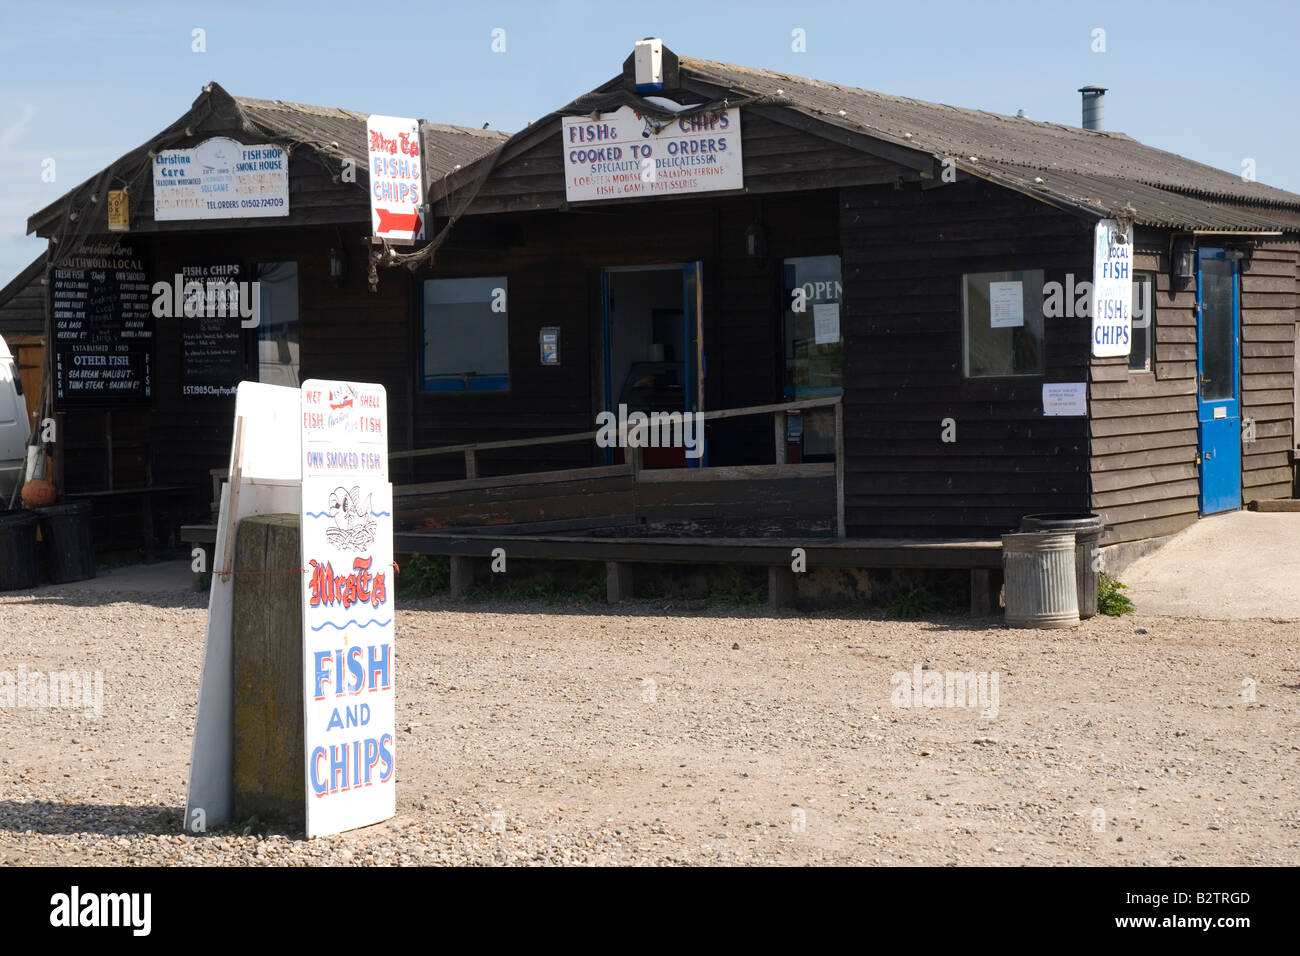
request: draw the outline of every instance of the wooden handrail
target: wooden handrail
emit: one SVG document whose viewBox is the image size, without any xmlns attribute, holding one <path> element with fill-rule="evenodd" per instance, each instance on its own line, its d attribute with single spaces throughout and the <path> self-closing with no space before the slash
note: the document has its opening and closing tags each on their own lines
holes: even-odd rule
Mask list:
<svg viewBox="0 0 1300 956">
<path fill-rule="evenodd" d="M 519 439 L 469 443 L 389 453 L 390 460 L 463 453 L 509 448 L 571 443 L 595 438 L 600 429 L 583 432 Z M 838 395 L 826 397 L 710 411 L 704 411 L 703 418 L 706 422 L 757 415 L 787 412 L 838 405 L 842 402 Z"/>
</svg>

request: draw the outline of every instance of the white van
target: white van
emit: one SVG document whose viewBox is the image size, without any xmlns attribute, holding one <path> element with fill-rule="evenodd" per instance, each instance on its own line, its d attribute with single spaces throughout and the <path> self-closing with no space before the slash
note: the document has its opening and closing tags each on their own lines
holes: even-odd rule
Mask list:
<svg viewBox="0 0 1300 956">
<path fill-rule="evenodd" d="M 0 509 L 5 509 L 25 466 L 26 448 L 30 433 L 27 410 L 16 360 L 1 336 L 0 338 Z"/>
</svg>

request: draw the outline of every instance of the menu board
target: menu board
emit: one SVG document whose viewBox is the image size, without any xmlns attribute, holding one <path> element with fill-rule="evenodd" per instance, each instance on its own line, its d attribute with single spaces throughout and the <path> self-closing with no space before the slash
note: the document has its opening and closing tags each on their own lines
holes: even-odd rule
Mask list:
<svg viewBox="0 0 1300 956">
<path fill-rule="evenodd" d="M 83 245 L 58 263 L 53 273 L 52 300 L 53 315 L 56 401 L 59 406 L 140 404 L 151 402 L 155 321 L 151 309 L 151 287 L 139 255 L 122 241 Z"/>
<path fill-rule="evenodd" d="M 238 264 L 184 266 L 180 275 L 183 286 L 182 306 L 180 310 L 181 338 L 180 378 L 182 396 L 234 396 L 238 384 L 244 377 L 244 315 L 252 315 L 256 304 L 250 300 L 256 294 L 256 286 L 244 281 L 244 267 Z"/>
</svg>

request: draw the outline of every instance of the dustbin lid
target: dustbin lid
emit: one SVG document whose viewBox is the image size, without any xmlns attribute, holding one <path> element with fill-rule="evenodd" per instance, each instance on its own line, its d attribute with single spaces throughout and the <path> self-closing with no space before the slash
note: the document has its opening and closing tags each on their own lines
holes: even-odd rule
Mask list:
<svg viewBox="0 0 1300 956">
<path fill-rule="evenodd" d="M 1100 533 L 1105 525 L 1099 515 L 1086 513 L 1041 513 L 1023 516 L 1021 527 L 1026 530 L 1041 530 L 1074 531 L 1076 535 L 1094 533 Z"/>
</svg>

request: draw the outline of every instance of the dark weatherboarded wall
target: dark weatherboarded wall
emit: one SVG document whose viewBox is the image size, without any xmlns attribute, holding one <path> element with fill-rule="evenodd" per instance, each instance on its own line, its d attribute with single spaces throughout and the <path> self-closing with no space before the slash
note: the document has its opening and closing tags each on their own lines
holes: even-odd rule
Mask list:
<svg viewBox="0 0 1300 956">
<path fill-rule="evenodd" d="M 1127 357 L 1093 358 L 1090 391 L 1093 495 L 1092 507 L 1112 529 L 1101 540 L 1106 545 L 1175 533 L 1195 521 L 1198 513 L 1196 382 L 1196 340 L 1195 285 L 1182 289 L 1171 286 L 1166 236 L 1138 232 L 1134 266 L 1137 271 L 1156 271 L 1153 372 L 1129 372 Z"/>
<path fill-rule="evenodd" d="M 409 447 L 411 388 L 408 347 L 409 277 L 401 270 L 385 272 L 377 294 L 372 294 L 366 281 L 366 260 L 358 225 L 347 235 L 332 227 L 261 229 L 161 237 L 133 237 L 144 253 L 152 281 L 167 280 L 184 265 L 239 263 L 247 267 L 256 262 L 297 261 L 299 270 L 299 317 L 302 340 L 301 378 L 342 378 L 383 383 L 387 389 L 393 448 Z M 193 485 L 192 517 L 206 517 L 211 469 L 227 467 L 233 426 L 234 398 L 182 396 L 180 377 L 180 324 L 175 319 L 157 318 L 155 336 L 155 396 L 152 406 L 114 408 L 111 415 L 113 484 L 118 488 L 144 484 L 150 477 L 155 484 Z M 64 478 L 69 492 L 99 490 L 107 487 L 106 410 L 72 408 L 66 413 Z M 329 282 L 329 248 L 341 245 L 348 253 L 348 276 L 342 289 Z M 244 377 L 257 380 L 255 352 L 248 350 Z"/>
<path fill-rule="evenodd" d="M 601 382 L 601 269 L 702 260 L 704 280 L 704 333 L 707 362 L 705 408 L 737 407 L 781 400 L 779 262 L 786 257 L 837 253 L 836 192 L 824 190 L 784 195 L 663 200 L 516 216 L 476 216 L 459 223 L 431 270 L 419 279 L 504 275 L 509 285 L 510 379 L 509 393 L 416 394 L 415 447 L 424 447 L 594 430 L 596 413 L 603 405 Z M 737 421 L 710 431 L 710 464 L 772 462 L 771 417 Z M 593 464 L 594 443 L 484 454 L 485 474 Z M 558 368 L 539 365 L 538 330 L 543 326 L 560 326 L 562 363 Z M 425 459 L 416 474 L 422 480 L 462 477 L 463 463 L 456 459 Z M 768 255 L 760 260 L 745 257 L 744 231 L 755 222 L 765 225 Z M 421 347 L 418 321 L 413 329 L 412 349 Z"/>
<path fill-rule="evenodd" d="M 1171 282 L 1166 235 L 1139 231 L 1135 269 L 1156 272 L 1154 373 L 1128 372 L 1126 358 L 1092 359 L 1092 507 L 1112 528 L 1102 540 L 1105 545 L 1173 534 L 1197 520 L 1199 483 L 1196 384 L 1196 284 L 1178 287 Z M 1259 245 L 1242 277 L 1240 290 L 1242 417 L 1255 421 L 1256 441 L 1242 447 L 1242 501 L 1287 497 L 1292 487 L 1288 451 L 1292 444 L 1294 324 L 1297 244 L 1266 240 Z"/>
<path fill-rule="evenodd" d="M 1045 319 L 1046 375 L 969 379 L 963 377 L 962 273 L 1043 268 L 1045 282 L 1091 274 L 1091 226 L 1038 202 L 975 180 L 927 189 L 876 187 L 843 189 L 840 212 L 845 287 L 842 326 L 845 339 L 846 519 L 849 535 L 995 534 L 1016 528 L 1024 513 L 1081 510 L 1088 501 L 1087 421 L 1083 418 L 1042 417 L 1041 387 L 1044 382 L 1083 382 L 1087 375 L 1088 319 Z M 943 418 L 956 420 L 956 442 L 941 442 Z"/>
<path fill-rule="evenodd" d="M 1255 420 L 1256 442 L 1243 445 L 1243 501 L 1289 497 L 1293 486 L 1289 450 L 1294 447 L 1294 360 L 1297 294 L 1297 257 L 1300 247 L 1296 242 L 1263 241 L 1255 251 L 1241 285 L 1242 343 L 1242 416 Z"/>
</svg>

